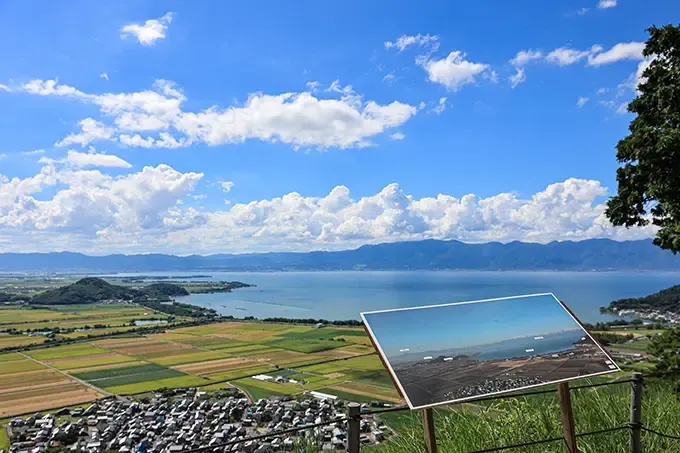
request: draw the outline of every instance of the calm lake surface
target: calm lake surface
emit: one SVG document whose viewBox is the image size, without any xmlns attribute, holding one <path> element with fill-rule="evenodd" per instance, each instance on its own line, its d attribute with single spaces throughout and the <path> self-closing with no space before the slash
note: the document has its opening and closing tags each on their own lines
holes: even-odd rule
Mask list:
<svg viewBox="0 0 680 453">
<path fill-rule="evenodd" d="M 217 310 L 221 314 L 239 317 L 252 316 L 260 318 L 271 317 L 341 319 L 359 319 L 359 313 L 364 311 L 426 305 L 528 294 L 550 292 L 566 303 L 583 322 L 593 322 L 616 319 L 612 316 L 599 314 L 599 308 L 616 299 L 643 296 L 680 283 L 680 273 L 664 272 L 485 272 L 463 271 L 402 271 L 360 272 L 345 271 L 341 272 L 282 272 L 260 273 L 206 272 L 211 278 L 195 279 L 207 281 L 214 280 L 239 281 L 257 285 L 257 287 L 237 290 L 230 293 L 200 294 L 178 298 L 179 302 L 188 303 Z M 116 276 L 179 276 L 179 272 L 163 273 L 147 273 L 140 274 L 116 274 Z"/>
</svg>

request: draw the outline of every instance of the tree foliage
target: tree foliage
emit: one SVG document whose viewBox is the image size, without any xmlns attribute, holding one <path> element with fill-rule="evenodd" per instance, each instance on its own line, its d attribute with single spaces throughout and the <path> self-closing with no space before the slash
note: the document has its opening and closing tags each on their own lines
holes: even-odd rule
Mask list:
<svg viewBox="0 0 680 453">
<path fill-rule="evenodd" d="M 649 63 L 644 71 L 637 87 L 638 95 L 628 106 L 628 111 L 637 115 L 629 125 L 630 134 L 617 143 L 617 159 L 622 165 L 617 171 L 618 193 L 607 202 L 606 215 L 614 225 L 630 227 L 647 225 L 650 221 L 659 228 L 654 243 L 664 249 L 669 249 L 675 253 L 680 252 L 680 26 L 667 25 L 659 28 L 653 27 L 648 29 L 650 36 L 642 53 Z"/>
<path fill-rule="evenodd" d="M 657 359 L 656 364 L 657 371 L 680 371 L 680 328 L 666 329 L 661 335 L 654 337 L 648 346 L 647 351 Z"/>
<path fill-rule="evenodd" d="M 676 285 L 650 295 L 636 298 L 625 298 L 614 301 L 610 303 L 608 310 L 620 310 L 624 309 L 643 310 L 651 310 L 668 311 L 676 313 L 680 313 L 680 285 Z"/>
</svg>

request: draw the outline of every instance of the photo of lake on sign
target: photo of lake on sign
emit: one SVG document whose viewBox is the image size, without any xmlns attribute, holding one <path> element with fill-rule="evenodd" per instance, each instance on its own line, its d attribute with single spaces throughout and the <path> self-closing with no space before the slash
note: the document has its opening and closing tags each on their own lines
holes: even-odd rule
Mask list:
<svg viewBox="0 0 680 453">
<path fill-rule="evenodd" d="M 478 398 L 485 396 L 607 373 L 621 371 L 611 357 L 590 335 L 562 302 L 551 293 L 362 313 L 362 317 L 369 334 L 398 388 L 412 409 L 416 409 Z"/>
</svg>

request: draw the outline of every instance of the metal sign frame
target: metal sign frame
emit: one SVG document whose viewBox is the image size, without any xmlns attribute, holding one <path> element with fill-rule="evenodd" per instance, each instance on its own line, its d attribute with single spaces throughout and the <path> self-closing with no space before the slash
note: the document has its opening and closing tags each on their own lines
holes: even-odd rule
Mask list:
<svg viewBox="0 0 680 453">
<path fill-rule="evenodd" d="M 621 370 L 607 350 L 591 334 L 565 304 L 552 293 L 537 293 L 531 294 L 460 302 L 403 308 L 380 310 L 360 313 L 365 328 L 371 341 L 378 352 L 380 359 L 387 370 L 397 389 L 412 410 L 429 408 L 437 406 L 469 401 L 485 397 L 539 387 L 572 381 L 605 374 L 615 373 Z M 585 375 L 560 379 L 544 383 L 536 384 L 499 391 L 418 406 L 413 405 L 390 362 L 366 319 L 366 315 L 381 313 L 403 311 L 417 310 L 450 306 L 472 304 L 533 297 L 551 296 L 565 311 L 612 363 L 616 368 Z"/>
</svg>

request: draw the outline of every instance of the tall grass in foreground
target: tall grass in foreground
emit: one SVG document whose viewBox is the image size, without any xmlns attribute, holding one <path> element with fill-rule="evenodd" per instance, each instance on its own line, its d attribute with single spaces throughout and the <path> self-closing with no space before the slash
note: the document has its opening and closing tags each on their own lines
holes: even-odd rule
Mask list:
<svg viewBox="0 0 680 453">
<path fill-rule="evenodd" d="M 498 400 L 484 404 L 459 405 L 435 410 L 435 417 L 437 444 L 441 453 L 462 453 L 562 436 L 562 430 L 559 418 L 559 404 L 556 393 Z M 572 403 L 577 434 L 625 425 L 629 422 L 630 400 L 630 383 L 572 391 Z M 673 380 L 647 380 L 644 387 L 642 416 L 644 425 L 652 429 L 672 435 L 680 435 L 680 403 L 673 389 Z M 380 446 L 362 447 L 362 451 L 373 453 L 421 453 L 425 451 L 420 411 L 409 411 L 384 414 L 383 418 L 398 434 Z M 628 453 L 628 429 L 620 431 L 578 438 L 578 448 L 580 452 L 595 453 Z M 680 452 L 680 440 L 672 440 L 643 432 L 642 436 L 643 452 Z M 565 449 L 563 440 L 550 443 L 503 451 L 535 453 L 563 453 Z"/>
</svg>

